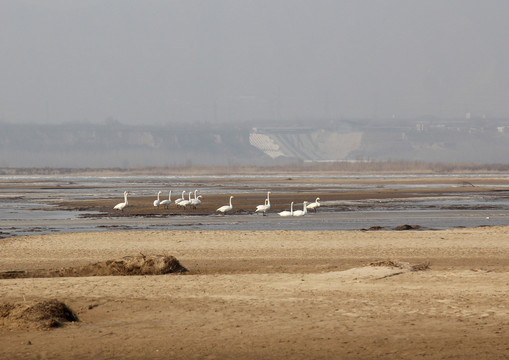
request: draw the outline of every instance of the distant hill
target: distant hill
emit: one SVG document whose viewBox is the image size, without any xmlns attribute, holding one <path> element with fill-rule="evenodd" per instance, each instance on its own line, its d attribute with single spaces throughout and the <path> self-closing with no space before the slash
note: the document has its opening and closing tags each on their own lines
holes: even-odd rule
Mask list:
<svg viewBox="0 0 509 360">
<path fill-rule="evenodd" d="M 204 165 L 268 165 L 301 162 L 367 161 L 403 160 L 433 162 L 509 163 L 509 120 L 499 119 L 479 119 L 443 120 L 430 118 L 417 120 L 364 120 L 352 121 L 334 120 L 273 123 L 262 122 L 236 125 L 226 124 L 185 124 L 162 126 L 129 126 L 115 122 L 93 124 L 36 125 L 0 123 L 0 167 L 118 167 Z"/>
<path fill-rule="evenodd" d="M 212 127 L 199 125 L 159 126 L 129 126 L 115 123 L 101 125 L 81 124 L 49 125 L 23 125 L 1 124 L 2 131 L 0 135 L 0 167 L 29 167 L 33 166 L 66 167 L 125 167 L 148 166 L 198 165 L 232 165 L 246 162 L 263 163 L 265 155 L 260 151 L 249 144 L 249 129 L 244 127 L 228 126 L 216 126 Z"/>
<path fill-rule="evenodd" d="M 366 161 L 372 160 L 381 161 L 398 160 L 436 162 L 509 163 L 509 159 L 506 155 L 509 150 L 509 120 L 489 120 L 473 119 L 441 121 L 436 119 L 408 120 L 390 120 L 382 121 L 367 120 L 361 121 L 342 121 L 326 124 L 317 123 L 314 127 L 288 128 L 257 128 L 252 131 L 250 142 L 271 157 L 285 156 L 311 162 L 322 161 Z"/>
</svg>

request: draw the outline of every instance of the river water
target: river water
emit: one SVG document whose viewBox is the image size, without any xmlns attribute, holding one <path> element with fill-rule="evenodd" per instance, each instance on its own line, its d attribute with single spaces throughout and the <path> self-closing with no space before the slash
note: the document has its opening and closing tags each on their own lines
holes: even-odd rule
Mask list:
<svg viewBox="0 0 509 360">
<path fill-rule="evenodd" d="M 83 217 L 83 212 L 55 210 L 55 203 L 66 201 L 118 198 L 125 188 L 139 196 L 152 196 L 155 189 L 165 188 L 180 189 L 199 188 L 201 194 L 219 193 L 262 192 L 266 190 L 258 183 L 253 184 L 252 179 L 263 180 L 264 176 L 198 176 L 194 177 L 158 176 L 1 176 L 0 183 L 0 237 L 9 237 L 29 234 L 113 230 L 354 230 L 378 227 L 389 231 L 402 224 L 417 225 L 422 229 L 447 229 L 452 228 L 503 225 L 509 225 L 509 187 L 506 182 L 488 185 L 497 188 L 497 192 L 482 191 L 469 193 L 463 196 L 444 194 L 440 196 L 399 199 L 376 200 L 376 206 L 371 206 L 375 200 L 365 200 L 342 202 L 322 200 L 319 211 L 304 217 L 283 218 L 274 213 L 264 216 L 256 214 L 189 216 L 175 216 L 160 218 Z M 398 183 L 397 179 L 407 179 L 413 176 L 345 176 L 332 178 L 346 180 L 340 185 L 324 176 L 318 184 L 310 180 L 317 176 L 293 176 L 290 185 L 286 176 L 271 176 L 271 191 L 276 192 L 297 192 L 304 188 L 312 187 L 314 193 L 359 190 L 374 190 L 378 185 L 374 181 L 388 178 L 396 180 L 394 184 L 385 184 L 385 188 L 393 187 L 397 189 L 431 187 L 443 187 L 444 184 Z M 368 180 L 362 183 L 355 181 L 348 183 L 348 179 Z M 472 176 L 473 181 L 481 175 Z"/>
</svg>

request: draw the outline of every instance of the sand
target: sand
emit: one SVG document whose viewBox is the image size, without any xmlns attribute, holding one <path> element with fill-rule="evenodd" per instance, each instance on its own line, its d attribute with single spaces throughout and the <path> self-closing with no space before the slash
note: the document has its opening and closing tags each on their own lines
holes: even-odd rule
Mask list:
<svg viewBox="0 0 509 360">
<path fill-rule="evenodd" d="M 30 323 L 0 317 L 0 359 L 324 359 L 487 359 L 508 358 L 509 352 L 509 226 L 437 231 L 236 232 L 218 231 L 126 231 L 39 235 L 1 239 L 0 271 L 17 270 L 37 271 L 84 265 L 138 254 L 175 256 L 190 272 L 163 275 L 24 278 L 0 280 L 0 303 L 20 304 L 55 299 L 66 304 L 80 319 L 56 328 L 42 328 Z M 429 264 L 429 270 L 422 267 L 413 272 L 410 265 Z M 368 265 L 381 260 L 380 266 Z M 390 260 L 401 266 L 390 266 Z"/>
</svg>

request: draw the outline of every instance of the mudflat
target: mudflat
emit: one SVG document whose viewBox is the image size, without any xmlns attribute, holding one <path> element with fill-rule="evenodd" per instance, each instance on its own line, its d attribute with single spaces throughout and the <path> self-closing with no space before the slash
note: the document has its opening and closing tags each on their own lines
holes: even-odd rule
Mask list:
<svg viewBox="0 0 509 360">
<path fill-rule="evenodd" d="M 509 357 L 509 227 L 484 227 L 434 231 L 126 231 L 52 234 L 0 239 L 0 272 L 42 273 L 61 268 L 78 267 L 130 256 L 151 256 L 162 255 L 174 257 L 189 271 L 162 275 L 101 276 L 18 277 L 0 279 L 0 358 L 11 359 L 170 359 L 416 359 L 496 359 Z M 25 306 L 53 299 L 60 301 L 73 311 L 79 321 L 64 321 L 60 327 L 48 327 L 36 319 L 16 316 L 7 310 L 15 306 Z"/>
</svg>

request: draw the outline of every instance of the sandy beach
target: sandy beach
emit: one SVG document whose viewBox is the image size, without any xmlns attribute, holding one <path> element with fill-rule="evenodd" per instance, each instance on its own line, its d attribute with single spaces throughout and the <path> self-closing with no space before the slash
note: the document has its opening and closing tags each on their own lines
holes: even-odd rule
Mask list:
<svg viewBox="0 0 509 360">
<path fill-rule="evenodd" d="M 65 323 L 62 327 L 48 329 L 35 322 L 23 321 L 4 314 L 0 319 L 0 359 L 140 359 L 261 359 L 381 359 L 489 359 L 506 358 L 509 353 L 509 312 L 507 297 L 509 289 L 509 226 L 437 231 L 341 231 L 327 232 L 256 231 L 250 232 L 224 231 L 131 231 L 42 235 L 1 239 L 1 271 L 54 269 L 84 265 L 141 254 L 175 256 L 189 271 L 184 274 L 140 276 L 92 276 L 1 279 L 0 294 L 2 303 L 27 305 L 39 301 L 55 299 L 64 303 L 77 315 L 79 321 Z"/>
</svg>

